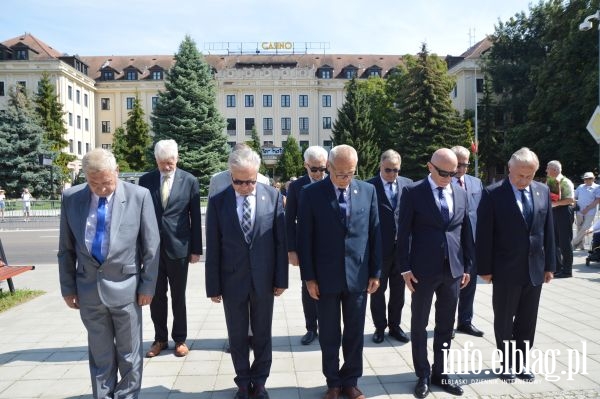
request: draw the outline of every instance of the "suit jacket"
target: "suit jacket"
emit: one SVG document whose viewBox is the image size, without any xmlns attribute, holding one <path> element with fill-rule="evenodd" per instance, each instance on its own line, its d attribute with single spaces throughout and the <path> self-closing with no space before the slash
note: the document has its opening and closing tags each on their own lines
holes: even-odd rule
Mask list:
<svg viewBox="0 0 600 399">
<path fill-rule="evenodd" d="M 154 209 L 159 228 L 161 240 L 161 247 L 169 258 L 178 259 L 187 257 L 191 254 L 203 254 L 202 244 L 199 182 L 192 174 L 177 168 L 173 177 L 172 187 L 166 209 L 162 208 L 161 193 L 160 170 L 155 170 L 145 174 L 139 180 L 139 185 L 146 188 L 150 191 L 154 205 Z"/>
<path fill-rule="evenodd" d="M 531 229 L 529 229 L 517 204 L 510 180 L 506 179 L 485 189 L 479 206 L 476 245 L 479 275 L 492 275 L 493 281 L 523 284 L 530 282 L 535 286 L 542 284 L 544 280 L 544 272 L 549 271 L 554 272 L 556 268 L 555 249 L 552 209 L 549 190 L 546 185 L 538 182 L 532 181 L 530 185 L 534 214 Z"/>
<path fill-rule="evenodd" d="M 327 178 L 304 187 L 300 195 L 300 206 L 298 220 L 298 252 L 302 279 L 307 281 L 316 279 L 321 293 L 338 293 L 347 289 L 351 292 L 360 292 L 366 290 L 369 278 L 379 278 L 381 269 L 381 235 L 376 193 L 373 185 L 353 179 L 350 184 L 350 213 L 347 226 L 343 224 L 340 215 L 338 199 L 330 178 Z"/>
<path fill-rule="evenodd" d="M 454 278 L 461 276 L 465 273 L 469 273 L 474 255 L 474 247 L 468 214 L 467 195 L 464 190 L 453 189 L 453 215 L 449 223 L 445 227 L 440 210 L 434 198 L 429 181 L 425 178 L 404 188 L 400 209 L 399 222 L 397 260 L 401 272 L 412 271 L 416 277 L 436 275 L 442 273 L 446 253 L 445 246 L 447 246 L 448 261 Z"/>
<path fill-rule="evenodd" d="M 63 296 L 76 295 L 82 304 L 96 304 L 101 302 L 108 307 L 122 306 L 137 301 L 137 294 L 154 295 L 158 268 L 160 239 L 151 197 L 147 189 L 118 180 L 113 199 L 108 253 L 104 262 L 100 265 L 85 246 L 85 235 L 86 223 L 90 208 L 91 192 L 87 184 L 76 186 L 64 191 L 61 208 L 60 232 L 58 257 L 61 292 Z"/>
<path fill-rule="evenodd" d="M 288 251 L 297 251 L 296 247 L 297 239 L 296 235 L 297 225 L 298 205 L 301 189 L 305 186 L 312 183 L 308 175 L 304 175 L 291 183 L 288 188 L 285 210 L 287 235 L 287 241 Z"/>
<path fill-rule="evenodd" d="M 463 176 L 464 180 L 464 188 L 467 192 L 468 204 L 468 211 L 472 232 L 473 238 L 475 241 L 476 233 L 477 213 L 477 209 L 479 205 L 481 198 L 483 189 L 483 185 L 480 179 L 470 175 L 466 174 Z M 453 187 L 461 188 L 454 178 L 453 180 Z"/>
<path fill-rule="evenodd" d="M 379 174 L 367 181 L 375 186 L 378 202 L 378 208 L 382 238 L 382 254 L 384 259 L 389 259 L 395 255 L 395 245 L 397 233 L 398 219 L 402 193 L 403 188 L 413 182 L 413 180 L 399 175 L 396 179 L 397 185 L 397 208 L 393 209 L 386 193 L 385 188 Z"/>
<path fill-rule="evenodd" d="M 273 288 L 288 288 L 288 263 L 285 233 L 285 219 L 282 202 L 282 195 L 272 187 L 258 182 L 256 188 L 256 198 L 255 219 L 253 227 L 251 244 L 246 243 L 236 210 L 236 196 L 232 186 L 215 195 L 209 202 L 206 218 L 206 248 L 205 277 L 207 296 L 247 296 L 251 286 L 261 295 L 273 292 Z"/>
</svg>

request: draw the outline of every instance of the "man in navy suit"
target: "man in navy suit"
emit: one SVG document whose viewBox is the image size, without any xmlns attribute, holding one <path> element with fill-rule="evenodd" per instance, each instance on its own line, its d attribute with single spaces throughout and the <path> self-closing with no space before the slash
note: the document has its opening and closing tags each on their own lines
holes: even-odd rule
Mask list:
<svg viewBox="0 0 600 399">
<path fill-rule="evenodd" d="M 231 152 L 228 163 L 232 181 L 232 186 L 213 196 L 209 202 L 206 219 L 206 255 L 205 280 L 207 295 L 215 303 L 223 302 L 232 359 L 236 375 L 234 380 L 238 388 L 234 399 L 248 399 L 251 393 L 254 399 L 268 399 L 265 383 L 269 375 L 272 361 L 272 325 L 274 297 L 282 294 L 288 285 L 288 264 L 285 234 L 285 220 L 281 193 L 267 185 L 256 182 L 261 160 L 258 154 L 249 148 Z M 249 324 L 254 334 L 253 339 L 254 361 L 250 366 L 248 332 Z"/>
<path fill-rule="evenodd" d="M 155 145 L 155 157 L 158 168 L 142 176 L 139 181 L 140 186 L 148 188 L 151 194 L 161 237 L 160 263 L 155 296 L 150 306 L 151 315 L 155 331 L 154 342 L 145 356 L 150 357 L 157 356 L 164 349 L 168 347 L 168 329 L 167 325 L 168 309 L 167 291 L 169 286 L 173 316 L 173 324 L 171 335 L 175 343 L 175 355 L 179 357 L 187 356 L 189 349 L 185 343 L 187 335 L 186 290 L 189 263 L 195 263 L 199 261 L 202 250 L 200 199 L 198 180 L 191 174 L 177 167 L 178 157 L 177 143 L 173 140 L 160 140 Z"/>
<path fill-rule="evenodd" d="M 401 342 L 409 342 L 409 338 L 400 326 L 401 314 L 405 300 L 405 284 L 402 276 L 395 266 L 396 241 L 400 201 L 403 188 L 412 182 L 412 180 L 398 175 L 401 167 L 401 157 L 399 153 L 390 149 L 381 154 L 380 165 L 380 174 L 367 181 L 375 186 L 378 200 L 378 207 L 382 237 L 382 268 L 380 280 L 380 288 L 371 295 L 370 308 L 375 330 L 372 339 L 374 343 L 383 343 L 385 329 L 389 327 L 389 335 Z M 386 317 L 386 305 L 385 292 L 389 284 L 390 291 Z"/>
<path fill-rule="evenodd" d="M 367 296 L 378 289 L 381 265 L 381 237 L 375 188 L 371 184 L 353 179 L 356 171 L 358 157 L 355 149 L 347 145 L 338 145 L 330 151 L 328 161 L 329 177 L 304 187 L 301 193 L 298 226 L 297 246 L 302 278 L 306 283 L 309 294 L 317 301 L 320 334 L 319 338 L 322 354 L 322 365 L 328 388 L 325 399 L 339 399 L 343 393 L 348 399 L 365 399 L 357 385 L 357 380 L 362 374 L 363 339 Z M 344 363 L 340 369 L 339 350 L 343 346 Z M 342 316 L 344 328 L 342 333 L 341 328 Z"/>
<path fill-rule="evenodd" d="M 503 355 L 503 367 L 500 378 L 508 382 L 513 382 L 516 377 L 526 381 L 533 381 L 535 377 L 527 368 L 518 351 L 515 359 L 511 356 L 515 349 L 524 352 L 527 344 L 533 345 L 542 284 L 550 282 L 556 269 L 555 248 L 552 206 L 548 186 L 532 180 L 540 165 L 536 154 L 527 148 L 522 148 L 512 155 L 508 163 L 509 173 L 508 178 L 485 189 L 479 206 L 476 242 L 476 252 L 478 267 L 478 274 L 487 282 L 493 283 L 493 293 L 492 300 L 494 315 L 494 330 L 497 347 Z"/>
<path fill-rule="evenodd" d="M 456 175 L 458 161 L 451 149 L 444 148 L 436 150 L 427 166 L 430 172 L 428 177 L 404 188 L 402 196 L 399 219 L 397 261 L 406 284 L 412 294 L 411 313 L 411 335 L 413 363 L 418 380 L 414 393 L 416 397 L 423 398 L 429 394 L 431 383 L 454 395 L 462 395 L 463 391 L 461 387 L 450 380 L 444 372 L 443 349 L 449 349 L 454 323 L 459 290 L 468 284 L 470 277 L 470 269 L 474 253 L 472 234 L 468 214 L 468 204 L 466 191 L 452 188 L 452 177 Z M 436 297 L 435 310 L 435 323 L 433 347 L 433 364 L 430 368 L 427 351 L 427 326 L 434 293 Z"/>
<path fill-rule="evenodd" d="M 291 183 L 287 191 L 287 199 L 285 208 L 288 250 L 288 262 L 294 266 L 299 266 L 296 244 L 297 239 L 296 235 L 298 206 L 301 188 L 311 183 L 322 180 L 327 176 L 326 172 L 327 152 L 325 149 L 319 146 L 311 146 L 306 149 L 304 153 L 304 166 L 307 170 L 307 174 L 296 180 Z M 318 335 L 317 308 L 315 300 L 311 298 L 306 287 L 305 281 L 302 281 L 302 302 L 305 319 L 306 333 L 301 339 L 302 345 L 308 345 L 314 341 Z"/>
<path fill-rule="evenodd" d="M 481 198 L 483 187 L 481 180 L 466 173 L 468 170 L 470 153 L 468 149 L 462 146 L 455 146 L 450 149 L 455 153 L 458 162 L 457 173 L 453 180 L 454 187 L 459 187 L 463 189 L 467 192 L 468 204 L 468 213 L 473 235 L 473 240 L 475 240 L 477 217 L 477 209 Z M 473 307 L 477 282 L 477 271 L 475 260 L 472 264 L 470 274 L 470 280 L 466 287 L 460 290 L 458 304 L 457 331 L 477 337 L 481 337 L 485 334 L 472 324 L 473 314 Z"/>
</svg>

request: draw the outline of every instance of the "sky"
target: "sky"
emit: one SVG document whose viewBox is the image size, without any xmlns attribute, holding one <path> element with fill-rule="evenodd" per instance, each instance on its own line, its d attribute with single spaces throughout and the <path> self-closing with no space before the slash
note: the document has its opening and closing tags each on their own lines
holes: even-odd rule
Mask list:
<svg viewBox="0 0 600 399">
<path fill-rule="evenodd" d="M 189 35 L 204 54 L 224 53 L 209 48 L 208 43 L 229 42 L 232 50 L 238 49 L 241 42 L 245 50 L 264 42 L 325 43 L 326 50 L 311 49 L 310 53 L 349 54 L 417 54 L 424 42 L 430 52 L 441 56 L 461 54 L 488 34 L 492 34 L 499 21 L 505 22 L 519 12 L 528 12 L 530 1 L 523 0 L 309 0 L 54 0 L 2 0 L 0 19 L 0 42 L 28 32 L 60 52 L 72 55 L 88 56 L 97 55 L 164 55 L 176 53 L 185 35 Z"/>
</svg>

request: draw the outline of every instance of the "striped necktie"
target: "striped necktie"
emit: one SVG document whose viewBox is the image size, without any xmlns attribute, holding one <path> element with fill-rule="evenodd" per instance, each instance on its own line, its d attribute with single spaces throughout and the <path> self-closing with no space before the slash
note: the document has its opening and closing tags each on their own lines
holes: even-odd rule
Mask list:
<svg viewBox="0 0 600 399">
<path fill-rule="evenodd" d="M 248 196 L 244 196 L 244 199 L 242 207 L 242 214 L 241 227 L 244 234 L 245 240 L 248 244 L 251 242 L 252 220 L 251 219 L 251 208 L 249 198 Z"/>
</svg>

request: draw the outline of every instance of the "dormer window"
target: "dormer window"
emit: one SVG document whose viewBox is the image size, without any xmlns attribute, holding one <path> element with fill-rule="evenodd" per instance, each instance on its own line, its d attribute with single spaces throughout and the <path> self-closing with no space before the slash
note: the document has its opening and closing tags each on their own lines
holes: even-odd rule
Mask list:
<svg viewBox="0 0 600 399">
<path fill-rule="evenodd" d="M 354 67 L 348 67 L 344 69 L 344 73 L 343 74 L 344 78 L 349 79 L 351 79 L 357 77 L 357 69 Z"/>
<path fill-rule="evenodd" d="M 101 78 L 106 81 L 107 80 L 114 80 L 114 71 L 109 69 L 110 70 L 102 70 Z"/>
<path fill-rule="evenodd" d="M 324 67 L 319 68 L 317 73 L 317 77 L 323 79 L 332 79 L 333 75 L 333 68 L 332 68 L 328 66 L 324 66 Z"/>
<path fill-rule="evenodd" d="M 125 80 L 137 80 L 138 76 L 138 74 L 136 70 L 134 69 L 127 69 L 125 73 Z"/>
<path fill-rule="evenodd" d="M 15 59 L 18 60 L 28 60 L 28 50 L 26 49 L 17 49 L 15 52 Z"/>
<path fill-rule="evenodd" d="M 162 80 L 163 78 L 163 71 L 161 70 L 156 70 L 151 72 L 151 80 Z"/>
</svg>

